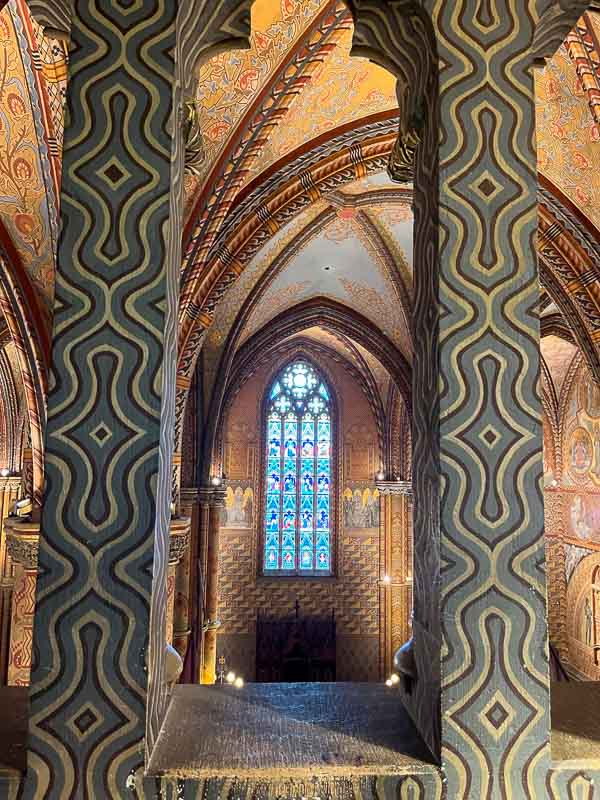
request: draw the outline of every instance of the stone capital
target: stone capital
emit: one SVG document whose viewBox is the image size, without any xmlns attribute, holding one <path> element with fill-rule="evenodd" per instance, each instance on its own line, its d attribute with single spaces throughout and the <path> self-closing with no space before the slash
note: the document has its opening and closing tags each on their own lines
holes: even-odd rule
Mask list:
<svg viewBox="0 0 600 800">
<path fill-rule="evenodd" d="M 38 560 L 40 526 L 39 522 L 26 521 L 16 517 L 7 517 L 4 522 L 6 534 L 7 550 L 13 562 L 20 564 L 27 570 L 37 570 Z"/>
<path fill-rule="evenodd" d="M 191 521 L 189 517 L 182 517 L 178 518 L 173 518 L 170 523 L 170 536 L 168 561 L 170 565 L 176 565 L 182 558 L 188 546 L 190 537 Z"/>
<path fill-rule="evenodd" d="M 413 493 L 412 488 L 412 483 L 409 481 L 392 481 L 384 480 L 382 481 L 376 481 L 376 486 L 381 495 L 405 495 L 411 497 Z"/>
</svg>

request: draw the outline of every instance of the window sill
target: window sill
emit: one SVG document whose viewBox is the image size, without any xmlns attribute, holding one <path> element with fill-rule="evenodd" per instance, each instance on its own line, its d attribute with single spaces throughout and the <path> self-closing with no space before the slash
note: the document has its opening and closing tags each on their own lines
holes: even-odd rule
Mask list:
<svg viewBox="0 0 600 800">
<path fill-rule="evenodd" d="M 338 576 L 334 575 L 292 575 L 280 574 L 267 576 L 261 573 L 257 577 L 257 583 L 265 584 L 266 583 L 271 583 L 275 584 L 283 582 L 292 582 L 296 581 L 309 582 L 316 582 L 320 583 L 325 582 L 334 582 L 338 581 Z"/>
</svg>

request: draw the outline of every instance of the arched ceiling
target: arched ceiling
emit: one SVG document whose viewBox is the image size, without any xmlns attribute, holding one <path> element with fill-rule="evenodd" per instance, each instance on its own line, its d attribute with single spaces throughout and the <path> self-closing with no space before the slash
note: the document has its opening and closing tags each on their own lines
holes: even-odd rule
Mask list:
<svg viewBox="0 0 600 800">
<path fill-rule="evenodd" d="M 591 221 L 596 227 L 600 228 L 600 125 L 589 106 L 590 96 L 584 87 L 574 61 L 564 44 L 548 62 L 545 69 L 536 71 L 535 76 L 538 168 L 540 173 L 546 177 L 566 195 Z M 592 35 L 600 37 L 600 13 L 587 13 L 585 17 Z M 600 88 L 600 69 L 596 75 L 597 86 L 596 93 Z"/>
<path fill-rule="evenodd" d="M 252 259 L 240 278 L 224 296 L 215 309 L 214 320 L 204 344 L 205 381 L 211 386 L 225 346 L 237 348 L 284 310 L 315 297 L 329 298 L 353 309 L 377 326 L 397 347 L 410 363 L 412 355 L 410 328 L 412 273 L 412 210 L 404 195 L 398 196 L 398 189 L 382 171 L 367 183 L 361 179 L 309 206 L 290 223 L 282 228 Z M 363 205 L 362 198 L 371 200 Z"/>
<path fill-rule="evenodd" d="M 26 273 L 45 323 L 49 328 L 54 282 L 55 256 L 58 232 L 58 199 L 63 123 L 63 105 L 66 82 L 65 50 L 61 44 L 43 37 L 39 26 L 31 18 L 24 0 L 11 0 L 0 13 L 0 38 L 2 45 L 0 58 L 0 220 L 17 253 L 23 269 Z"/>
<path fill-rule="evenodd" d="M 576 345 L 554 335 L 544 336 L 541 340 L 541 352 L 551 377 L 556 392 L 557 398 L 560 394 L 562 385 L 571 363 L 576 354 L 579 352 Z"/>
<path fill-rule="evenodd" d="M 198 176 L 186 181 L 186 204 L 189 211 L 193 208 L 193 196 L 204 189 L 214 164 L 224 155 L 229 155 L 225 171 L 240 158 L 239 129 L 256 125 L 259 133 L 253 140 L 236 184 L 237 191 L 283 156 L 308 141 L 338 126 L 378 112 L 396 108 L 395 81 L 389 73 L 365 59 L 350 57 L 352 22 L 346 5 L 340 0 L 254 0 L 251 11 L 251 37 L 249 50 L 227 52 L 210 59 L 200 69 L 196 98 L 206 154 L 205 162 Z M 294 87 L 280 91 L 277 79 L 282 66 L 291 59 L 298 74 Z"/>
<path fill-rule="evenodd" d="M 209 371 L 217 368 L 222 350 L 233 331 L 238 347 L 288 305 L 323 296 L 351 308 L 381 327 L 408 361 L 411 351 L 407 322 L 411 310 L 412 226 L 409 189 L 390 184 L 384 168 L 397 125 L 394 81 L 388 73 L 364 59 L 350 56 L 352 21 L 342 0 L 255 0 L 252 9 L 251 48 L 219 54 L 201 66 L 195 97 L 206 157 L 198 175 L 186 179 L 187 220 L 182 281 L 182 331 L 189 320 L 203 319 L 209 330 L 191 341 L 204 341 Z M 4 45 L 0 63 L 0 233 L 14 256 L 12 268 L 23 275 L 18 291 L 28 293 L 48 337 L 53 292 L 66 66 L 65 46 L 41 36 L 39 27 L 31 20 L 25 0 L 11 0 L 0 14 L 0 36 Z M 600 13 L 587 13 L 568 41 L 536 76 L 539 170 L 590 222 L 590 236 L 600 239 L 600 129 L 598 49 Z M 585 274 L 584 257 L 573 253 L 581 263 L 574 280 L 548 257 L 545 271 L 556 271 L 557 283 L 574 287 L 574 307 L 595 342 L 600 325 L 593 323 L 600 291 L 593 254 Z M 545 222 L 544 236 L 554 237 L 553 224 Z M 235 271 L 222 275 L 220 270 L 232 262 Z M 243 237 L 258 222 L 253 240 Z M 277 203 L 262 203 L 279 191 Z M 563 306 L 550 313 L 566 316 Z M 283 195 L 287 206 L 275 208 Z M 231 253 L 228 246 L 240 242 L 239 248 Z M 323 182 L 312 184 L 320 170 Z"/>
</svg>

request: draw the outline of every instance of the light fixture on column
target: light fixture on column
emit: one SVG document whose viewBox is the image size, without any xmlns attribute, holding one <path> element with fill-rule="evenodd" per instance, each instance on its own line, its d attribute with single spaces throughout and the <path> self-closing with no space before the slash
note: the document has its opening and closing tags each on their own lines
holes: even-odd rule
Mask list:
<svg viewBox="0 0 600 800">
<path fill-rule="evenodd" d="M 375 477 L 377 481 L 384 481 L 385 479 L 385 473 L 381 470 L 377 472 Z"/>
<path fill-rule="evenodd" d="M 0 469 L 0 476 L 4 477 L 8 477 L 10 474 L 10 470 L 7 468 L 4 468 Z"/>
<path fill-rule="evenodd" d="M 212 485 L 216 487 L 220 486 L 222 482 L 222 478 L 219 476 L 213 476 L 211 480 Z"/>
</svg>

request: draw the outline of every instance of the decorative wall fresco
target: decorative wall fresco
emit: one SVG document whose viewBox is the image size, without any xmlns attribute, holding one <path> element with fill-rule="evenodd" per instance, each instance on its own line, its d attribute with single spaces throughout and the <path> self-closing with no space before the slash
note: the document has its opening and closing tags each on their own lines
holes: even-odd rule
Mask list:
<svg viewBox="0 0 600 800">
<path fill-rule="evenodd" d="M 600 125 L 594 121 L 588 105 L 587 94 L 578 77 L 574 64 L 564 44 L 548 62 L 545 69 L 536 71 L 535 85 L 536 103 L 537 157 L 539 171 L 561 189 L 565 194 L 596 226 L 600 226 L 600 182 L 594 179 L 600 169 Z"/>
<path fill-rule="evenodd" d="M 249 171 L 247 180 L 254 178 L 262 171 L 294 149 L 338 126 L 366 116 L 397 107 L 395 80 L 390 72 L 362 58 L 349 57 L 352 35 L 352 24 L 340 30 L 335 47 L 317 70 L 313 72 L 311 80 L 291 106 L 285 118 L 285 124 L 279 125 L 265 144 L 260 157 Z"/>
<path fill-rule="evenodd" d="M 343 490 L 343 523 L 345 528 L 350 529 L 354 528 L 375 529 L 379 528 L 380 512 L 380 505 L 379 490 L 368 487 L 362 489 L 357 487 L 353 488 L 348 487 Z"/>
<path fill-rule="evenodd" d="M 33 66 L 31 49 L 37 42 L 26 4 L 13 0 L 0 13 L 0 38 L 2 42 L 2 53 L 0 57 L 0 96 L 2 100 L 2 113 L 0 123 L 0 192 L 2 196 L 1 217 L 37 292 L 48 328 L 54 281 L 55 256 L 58 219 L 57 177 L 52 171 L 52 158 L 60 157 L 57 138 L 52 130 L 45 129 L 43 122 L 52 123 L 42 108 L 44 98 L 39 87 L 47 85 L 47 77 Z M 54 104 L 56 124 L 60 125 L 62 110 L 59 106 L 64 83 L 64 72 L 57 83 L 59 95 Z M 52 155 L 48 149 L 48 135 L 57 143 Z M 63 50 L 58 64 L 64 66 Z"/>
<path fill-rule="evenodd" d="M 209 59 L 200 69 L 195 100 L 201 110 L 201 126 L 206 154 L 204 171 L 200 176 L 201 183 L 240 119 L 289 48 L 299 37 L 310 21 L 325 4 L 325 0 L 282 0 L 275 2 L 268 0 L 255 0 L 252 6 L 252 30 L 249 49 L 221 53 Z M 197 181 L 190 181 L 186 193 L 188 197 L 197 187 Z"/>
<path fill-rule="evenodd" d="M 225 503 L 222 513 L 221 522 L 222 528 L 229 529 L 252 529 L 254 525 L 254 486 L 245 485 L 237 485 L 235 486 L 229 485 L 226 490 Z"/>
</svg>

